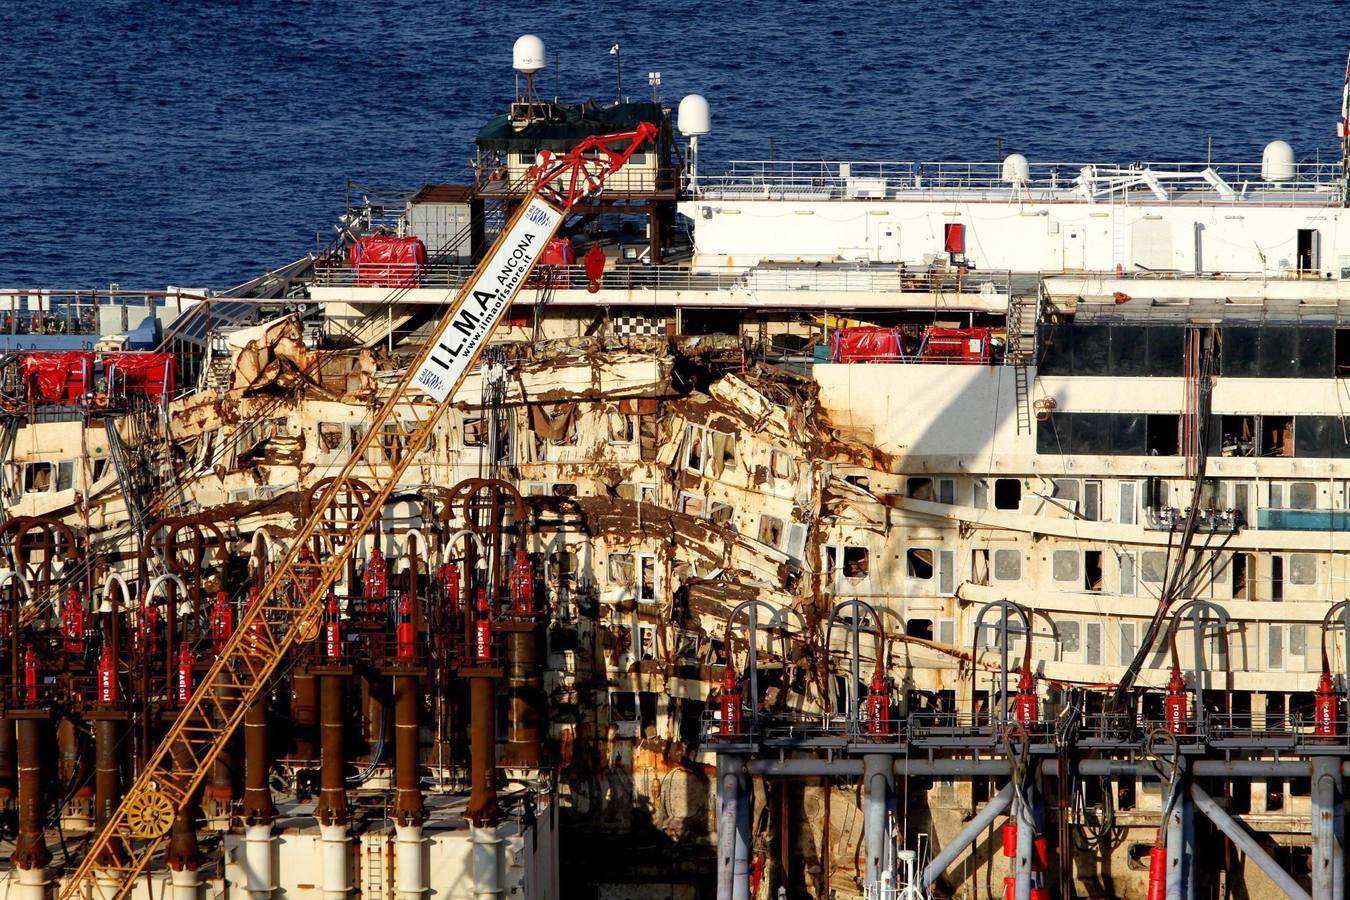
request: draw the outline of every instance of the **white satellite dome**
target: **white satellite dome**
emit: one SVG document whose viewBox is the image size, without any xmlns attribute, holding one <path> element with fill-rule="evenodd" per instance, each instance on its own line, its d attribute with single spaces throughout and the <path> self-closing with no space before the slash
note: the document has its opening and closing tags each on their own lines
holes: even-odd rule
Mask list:
<svg viewBox="0 0 1350 900">
<path fill-rule="evenodd" d="M 1282 140 L 1278 140 L 1268 143 L 1263 151 L 1261 169 L 1262 179 L 1269 182 L 1280 182 L 1293 180 L 1295 176 L 1295 161 L 1294 152 L 1290 144 Z"/>
<path fill-rule="evenodd" d="M 519 37 L 515 42 L 513 48 L 513 67 L 516 71 L 529 75 L 534 74 L 546 66 L 545 46 L 543 40 L 536 35 L 526 34 Z"/>
<path fill-rule="evenodd" d="M 1001 169 L 1001 179 L 1004 183 L 1013 184 L 1025 184 L 1030 180 L 1029 163 L 1024 155 L 1017 153 L 1013 153 L 1004 158 Z"/>
<path fill-rule="evenodd" d="M 685 97 L 680 101 L 677 112 L 677 128 L 682 135 L 689 136 L 696 136 L 709 134 L 711 127 L 710 112 L 709 105 L 705 97 L 697 94 L 692 94 Z"/>
</svg>

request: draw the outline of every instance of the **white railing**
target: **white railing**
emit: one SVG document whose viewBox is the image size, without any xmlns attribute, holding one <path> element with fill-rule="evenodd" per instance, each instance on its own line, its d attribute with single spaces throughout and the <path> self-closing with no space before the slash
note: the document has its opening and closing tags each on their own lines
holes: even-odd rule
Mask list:
<svg viewBox="0 0 1350 900">
<path fill-rule="evenodd" d="M 873 266 L 816 266 L 719 269 L 705 274 L 677 265 L 623 267 L 604 273 L 599 284 L 602 290 L 743 292 L 776 291 L 883 293 L 922 292 L 1009 294 L 1009 272 L 901 272 L 892 263 Z M 474 268 L 461 265 L 431 264 L 418 273 L 402 272 L 389 274 L 389 284 L 370 284 L 373 275 L 345 267 L 315 268 L 313 284 L 318 287 L 380 287 L 395 290 L 415 284 L 424 289 L 453 289 L 462 285 Z M 585 290 L 589 283 L 582 266 L 554 267 L 548 282 L 554 290 Z M 525 291 L 544 287 L 544 278 L 536 273 L 526 285 Z"/>
<path fill-rule="evenodd" d="M 706 199 L 879 199 L 960 193 L 982 198 L 1070 199 L 1077 195 L 1096 199 L 1133 192 L 1153 194 L 1151 182 L 1163 182 L 1174 200 L 1196 199 L 1197 195 L 1212 194 L 1224 199 L 1268 204 L 1291 194 L 1312 194 L 1316 200 L 1339 203 L 1343 195 L 1340 162 L 1296 163 L 1290 180 L 1275 182 L 1264 180 L 1259 162 L 1142 162 L 1124 166 L 1071 162 L 1028 163 L 1028 179 L 1015 185 L 1003 180 L 1003 163 L 934 161 L 925 162 L 775 161 L 732 160 L 721 174 L 699 174 L 695 194 Z"/>
</svg>

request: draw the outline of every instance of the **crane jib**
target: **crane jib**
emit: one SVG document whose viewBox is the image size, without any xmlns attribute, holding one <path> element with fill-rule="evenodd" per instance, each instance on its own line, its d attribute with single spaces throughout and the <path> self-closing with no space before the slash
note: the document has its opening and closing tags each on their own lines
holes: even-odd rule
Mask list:
<svg viewBox="0 0 1350 900">
<path fill-rule="evenodd" d="M 419 388 L 440 402 L 452 391 L 487 339 L 523 283 L 528 273 L 559 226 L 563 213 L 536 196 L 516 220 L 511 232 L 495 251 L 477 279 L 463 293 L 459 307 L 439 333 L 412 381 L 412 385 Z"/>
</svg>

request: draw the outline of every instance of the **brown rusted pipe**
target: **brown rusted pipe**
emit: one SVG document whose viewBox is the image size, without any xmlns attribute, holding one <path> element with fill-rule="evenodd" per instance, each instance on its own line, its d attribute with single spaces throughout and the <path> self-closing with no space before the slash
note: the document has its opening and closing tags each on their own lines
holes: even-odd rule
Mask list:
<svg viewBox="0 0 1350 900">
<path fill-rule="evenodd" d="M 497 799 L 495 779 L 496 774 L 494 709 L 495 705 L 494 678 L 482 676 L 470 676 L 470 701 L 471 731 L 470 750 L 471 790 L 466 815 L 472 825 L 479 827 L 495 825 L 502 818 Z"/>
<path fill-rule="evenodd" d="M 311 760 L 315 758 L 314 745 L 315 731 L 318 721 L 318 709 L 316 676 L 307 672 L 296 672 L 292 679 L 292 718 L 294 725 L 295 753 L 297 758 L 304 760 Z"/>
<path fill-rule="evenodd" d="M 344 720 L 345 716 L 343 675 L 325 674 L 319 677 L 320 693 L 321 787 L 315 814 L 321 825 L 345 825 L 349 820 L 345 781 Z"/>
<path fill-rule="evenodd" d="M 242 805 L 242 815 L 246 825 L 271 824 L 275 813 L 268 778 L 270 767 L 269 762 L 267 720 L 267 701 L 265 692 L 245 711 L 244 730 L 244 777 L 245 781 Z"/>
<path fill-rule="evenodd" d="M 507 741 L 502 761 L 509 767 L 524 768 L 536 768 L 540 766 L 542 753 L 541 736 L 543 718 L 541 681 L 536 628 L 509 631 L 506 635 L 506 651 L 507 659 L 506 678 L 508 721 L 507 726 Z"/>
<path fill-rule="evenodd" d="M 3 717 L 0 721 L 0 803 L 6 802 L 13 797 L 16 781 L 16 771 L 15 720 L 9 717 Z"/>
<path fill-rule="evenodd" d="M 395 776 L 396 792 L 394 810 L 395 825 L 421 825 L 426 818 L 420 785 L 419 690 L 418 677 L 411 675 L 400 675 L 394 677 L 395 709 Z"/>
<path fill-rule="evenodd" d="M 120 801 L 121 781 L 121 768 L 119 756 L 119 739 L 120 723 L 114 719 L 104 718 L 97 721 L 95 725 L 96 776 L 95 781 L 95 825 L 101 828 L 111 817 Z"/>
<path fill-rule="evenodd" d="M 19 833 L 11 860 L 16 868 L 26 870 L 43 869 L 50 863 L 52 856 L 44 841 L 42 817 L 43 791 L 42 766 L 42 719 L 26 717 L 18 720 L 17 738 L 18 742 L 18 777 Z"/>
</svg>

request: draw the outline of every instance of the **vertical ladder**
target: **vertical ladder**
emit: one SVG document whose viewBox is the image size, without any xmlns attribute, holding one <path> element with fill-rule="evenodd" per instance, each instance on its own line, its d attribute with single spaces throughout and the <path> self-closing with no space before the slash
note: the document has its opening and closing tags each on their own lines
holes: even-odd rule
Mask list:
<svg viewBox="0 0 1350 900">
<path fill-rule="evenodd" d="M 1006 319 L 1007 343 L 1005 355 L 1005 364 L 1014 366 L 1017 434 L 1031 434 L 1033 430 L 1031 406 L 1031 389 L 1029 368 L 1035 360 L 1036 329 L 1039 321 L 1040 301 L 1044 283 L 1038 279 L 1036 287 L 1032 292 L 1019 291 L 1010 284 L 1008 307 Z"/>
<path fill-rule="evenodd" d="M 388 832 L 369 832 L 361 836 L 362 848 L 360 882 L 363 900 L 388 900 L 390 893 L 389 887 L 392 881 L 390 869 L 391 856 L 386 850 L 390 838 Z"/>
</svg>

